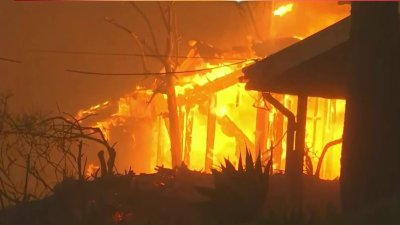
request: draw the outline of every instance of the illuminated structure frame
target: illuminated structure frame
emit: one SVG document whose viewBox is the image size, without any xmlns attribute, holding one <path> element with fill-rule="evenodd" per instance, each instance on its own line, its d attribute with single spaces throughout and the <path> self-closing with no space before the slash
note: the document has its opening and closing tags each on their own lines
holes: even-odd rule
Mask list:
<svg viewBox="0 0 400 225">
<path fill-rule="evenodd" d="M 302 173 L 305 144 L 305 138 L 307 107 L 307 97 L 320 97 L 334 99 L 346 99 L 346 78 L 349 76 L 350 70 L 348 62 L 349 47 L 350 17 L 344 19 L 328 27 L 303 40 L 292 45 L 254 64 L 243 69 L 244 76 L 242 78 L 246 83 L 246 89 L 263 92 L 264 99 L 273 105 L 287 117 L 288 121 L 288 130 L 286 154 L 286 165 L 285 172 L 288 174 L 295 174 Z M 297 111 L 297 116 L 295 116 L 281 104 L 269 94 L 270 92 L 282 94 L 289 94 L 298 96 Z M 326 146 L 333 146 L 329 142 Z M 340 139 L 334 143 L 340 143 Z"/>
</svg>

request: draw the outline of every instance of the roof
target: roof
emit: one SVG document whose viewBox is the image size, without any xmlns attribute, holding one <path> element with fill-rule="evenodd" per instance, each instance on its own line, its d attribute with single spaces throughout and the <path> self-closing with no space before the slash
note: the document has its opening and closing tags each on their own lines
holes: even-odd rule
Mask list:
<svg viewBox="0 0 400 225">
<path fill-rule="evenodd" d="M 349 73 L 349 67 L 347 62 L 349 33 L 351 24 L 350 17 L 348 17 L 318 32 L 313 35 L 282 50 L 254 64 L 243 69 L 245 76 L 248 81 L 246 88 L 249 89 L 270 92 L 298 95 L 303 94 L 308 96 L 332 98 L 345 98 L 346 94 L 346 78 Z"/>
</svg>

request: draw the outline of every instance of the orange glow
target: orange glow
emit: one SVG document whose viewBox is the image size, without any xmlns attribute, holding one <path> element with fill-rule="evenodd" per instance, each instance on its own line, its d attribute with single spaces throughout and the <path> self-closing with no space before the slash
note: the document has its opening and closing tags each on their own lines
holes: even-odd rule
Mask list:
<svg viewBox="0 0 400 225">
<path fill-rule="evenodd" d="M 314 173 L 323 147 L 329 142 L 342 138 L 344 121 L 345 105 L 345 100 L 317 98 L 309 98 L 308 103 L 309 104 L 307 116 L 306 133 L 306 147 L 309 148 L 310 156 L 314 166 Z M 341 144 L 332 147 L 328 150 L 323 162 L 320 174 L 322 178 L 329 179 L 334 179 L 340 176 L 340 170 Z"/>
<path fill-rule="evenodd" d="M 88 109 L 84 110 L 80 110 L 77 115 L 77 119 L 81 119 L 85 117 L 86 116 L 93 114 L 98 111 L 107 107 L 110 103 L 108 100 L 102 103 L 92 106 Z"/>
<path fill-rule="evenodd" d="M 247 148 L 255 155 L 256 125 L 256 119 L 257 109 L 255 103 L 259 95 L 257 91 L 247 91 L 244 84 L 234 83 L 231 85 L 215 91 L 216 105 L 210 112 L 217 115 L 214 147 L 212 156 L 214 167 L 218 168 L 225 158 L 229 159 L 236 164 L 240 155 L 244 155 Z M 171 165 L 168 129 L 165 119 L 161 116 L 163 112 L 167 112 L 166 96 L 160 95 L 149 104 L 147 103 L 152 95 L 152 91 L 137 88 L 133 92 L 119 99 L 117 111 L 104 120 L 95 122 L 95 126 L 99 128 L 105 133 L 106 137 L 114 142 L 119 142 L 119 136 L 113 137 L 110 131 L 114 128 L 123 129 L 133 118 L 134 121 L 143 120 L 150 131 L 145 137 L 152 141 L 144 140 L 145 146 L 138 146 L 142 151 L 149 150 L 148 159 L 135 159 L 133 165 L 141 164 L 137 160 L 151 161 L 136 171 L 143 172 L 154 172 L 153 167 L 160 166 L 170 167 Z M 182 148 L 185 149 L 188 126 L 185 122 L 190 114 L 193 118 L 193 126 L 191 130 L 190 149 L 189 157 L 190 161 L 188 168 L 200 171 L 205 171 L 205 155 L 207 135 L 208 100 L 212 93 L 204 92 L 205 98 L 197 101 L 196 93 L 209 85 L 219 81 L 217 79 L 230 76 L 247 64 L 242 64 L 234 67 L 228 66 L 211 70 L 204 74 L 196 74 L 179 78 L 179 83 L 175 86 L 182 125 Z M 322 150 L 327 143 L 340 138 L 343 131 L 345 100 L 340 100 L 317 98 L 309 98 L 308 117 L 306 131 L 306 146 L 309 150 L 309 156 L 312 161 L 314 174 Z M 266 148 L 262 156 L 264 161 L 270 158 L 269 143 L 274 143 L 275 151 L 281 148 L 279 160 L 275 157 L 273 167 L 275 171 L 284 171 L 286 155 L 286 133 L 287 119 L 276 120 L 280 112 L 271 105 L 261 104 L 257 107 L 267 107 L 268 130 L 266 132 Z M 328 150 L 321 168 L 320 177 L 326 179 L 334 179 L 340 175 L 340 155 L 341 145 L 337 145 Z M 282 99 L 282 103 L 295 114 L 296 112 L 297 97 L 288 95 L 274 95 L 278 98 Z M 98 105 L 79 111 L 96 113 L 105 108 Z M 99 167 L 89 164 L 86 175 L 94 174 Z M 215 65 L 206 63 L 197 67 L 213 68 L 225 64 Z M 129 140 L 133 143 L 138 140 L 137 134 L 131 134 Z M 186 103 L 190 103 L 194 108 L 186 108 Z M 102 106 L 110 105 L 107 100 Z M 127 158 L 123 156 L 122 160 L 126 162 Z M 132 149 L 125 149 L 123 151 L 132 151 Z M 135 144 L 131 144 L 132 148 L 135 149 Z M 195 96 L 192 100 L 190 96 Z M 120 146 L 124 148 L 129 146 Z"/>
<path fill-rule="evenodd" d="M 292 37 L 299 40 L 303 40 L 304 38 L 305 37 L 298 36 L 294 36 Z"/>
<path fill-rule="evenodd" d="M 212 157 L 214 168 L 218 168 L 227 157 L 233 164 L 237 163 L 240 155 L 244 155 L 247 147 L 255 156 L 256 144 L 259 140 L 260 136 L 265 135 L 263 140 L 262 159 L 265 163 L 270 157 L 271 143 L 274 148 L 274 158 L 273 167 L 275 172 L 284 171 L 285 167 L 287 136 L 287 120 L 279 111 L 269 104 L 260 100 L 260 92 L 245 90 L 245 84 L 238 83 L 237 79 L 241 75 L 241 69 L 250 63 L 227 66 L 232 63 L 228 61 L 212 64 L 200 60 L 189 68 L 177 68 L 182 71 L 187 70 L 193 71 L 205 68 L 209 70 L 177 77 L 175 85 L 182 139 L 182 149 L 189 150 L 184 152 L 182 160 L 187 160 L 189 169 L 201 171 L 205 171 L 208 124 L 210 116 L 215 118 L 215 139 Z M 142 173 L 155 172 L 154 168 L 158 166 L 171 167 L 171 160 L 170 143 L 168 131 L 168 108 L 165 94 L 158 94 L 149 102 L 153 95 L 153 90 L 137 86 L 132 88 L 132 92 L 128 93 L 115 102 L 106 101 L 78 112 L 78 118 L 82 118 L 90 114 L 101 114 L 112 106 L 116 108 L 111 112 L 90 124 L 102 130 L 111 142 L 118 142 L 116 149 L 118 153 L 116 165 L 122 169 L 128 168 L 132 165 L 133 172 Z M 306 146 L 308 150 L 308 158 L 311 160 L 314 174 L 322 150 L 326 144 L 337 139 L 341 138 L 343 132 L 345 101 L 335 99 L 309 98 L 306 128 Z M 342 18 L 342 14 L 338 16 L 332 16 L 303 28 L 299 26 L 293 26 L 293 18 L 287 17 L 288 21 L 276 18 L 277 23 L 286 23 L 289 28 L 295 30 L 289 32 L 282 24 L 277 24 L 274 28 L 274 32 L 282 27 L 282 32 L 278 32 L 279 36 L 290 37 L 302 40 L 310 35 Z M 324 159 L 319 176 L 324 179 L 334 179 L 340 176 L 340 163 L 341 145 L 336 145 L 329 149 Z M 296 114 L 297 96 L 272 94 L 287 108 Z M 294 4 L 290 3 L 276 9 L 272 15 L 280 17 L 295 9 Z M 259 110 L 264 112 L 266 127 L 264 131 L 260 133 L 256 120 L 258 114 L 262 114 Z M 86 175 L 93 173 L 99 168 L 90 163 Z M 212 98 L 215 104 L 208 105 Z"/>
<path fill-rule="evenodd" d="M 86 177 L 91 177 L 95 175 L 99 169 L 100 167 L 95 165 L 91 163 L 92 164 L 89 164 L 86 170 L 86 174 L 85 172 Z"/>
<path fill-rule="evenodd" d="M 218 168 L 225 158 L 230 159 L 234 164 L 238 162 L 239 155 L 245 155 L 246 147 L 255 154 L 254 144 L 256 137 L 255 133 L 257 108 L 255 104 L 259 95 L 258 91 L 246 91 L 244 85 L 238 83 L 214 92 L 217 102 L 214 109 L 209 112 L 217 116 L 214 147 L 212 156 L 214 167 Z M 147 146 L 151 152 L 150 157 L 151 165 L 141 172 L 153 172 L 156 165 L 170 167 L 171 163 L 169 150 L 170 146 L 167 126 L 160 114 L 166 111 L 166 98 L 162 95 L 155 99 L 147 106 L 147 102 L 153 93 L 149 90 L 136 89 L 133 93 L 125 96 L 118 101 L 118 111 L 105 120 L 96 122 L 96 126 L 101 128 L 109 138 L 111 128 L 127 122 L 131 118 L 141 119 L 154 118 L 154 122 L 149 122 L 148 126 L 152 131 L 147 138 L 151 144 Z M 306 146 L 309 150 L 309 156 L 312 161 L 314 174 L 322 150 L 327 143 L 340 138 L 343 131 L 345 100 L 341 100 L 317 98 L 309 98 L 306 129 Z M 207 98 L 201 101 L 191 100 L 194 105 L 188 112 L 183 103 L 179 105 L 181 121 L 186 121 L 190 113 L 193 117 L 193 126 L 191 136 L 190 163 L 187 167 L 193 170 L 205 171 L 205 154 L 207 134 Z M 274 143 L 275 150 L 280 147 L 282 151 L 278 161 L 275 157 L 273 167 L 276 172 L 285 170 L 286 148 L 286 133 L 287 119 L 276 120 L 280 112 L 271 105 L 262 103 L 259 107 L 267 107 L 268 129 L 266 135 L 266 144 Z M 183 77 L 184 83 L 175 86 L 177 93 L 177 99 L 187 98 L 201 87 L 205 87 L 219 78 L 229 76 L 242 68 L 244 64 L 235 68 L 225 67 L 213 70 L 203 75 L 197 74 L 190 77 Z M 341 145 L 336 145 L 330 149 L 326 155 L 321 168 L 320 177 L 326 179 L 333 179 L 338 177 L 340 173 L 340 155 Z M 297 97 L 289 95 L 275 95 L 276 98 L 282 99 L 283 104 L 294 113 L 296 112 Z M 182 124 L 183 148 L 185 150 L 187 124 Z M 87 169 L 87 177 L 97 171 L 97 166 L 90 164 Z M 269 145 L 261 157 L 265 160 L 269 159 Z M 110 138 L 114 141 L 118 141 L 118 136 Z M 217 65 L 203 65 L 211 68 Z M 283 127 L 279 132 L 278 127 Z M 136 138 L 132 136 L 132 142 Z"/>
<path fill-rule="evenodd" d="M 221 117 L 225 116 L 227 114 L 227 110 L 226 106 L 222 105 L 219 109 L 218 111 L 217 109 L 217 115 Z"/>
<path fill-rule="evenodd" d="M 274 9 L 273 15 L 276 16 L 282 16 L 293 10 L 293 3 L 291 3 L 281 6 L 275 10 Z"/>
<path fill-rule="evenodd" d="M 114 222 L 121 222 L 124 218 L 124 213 L 119 211 L 117 211 L 112 214 L 112 218 Z"/>
</svg>

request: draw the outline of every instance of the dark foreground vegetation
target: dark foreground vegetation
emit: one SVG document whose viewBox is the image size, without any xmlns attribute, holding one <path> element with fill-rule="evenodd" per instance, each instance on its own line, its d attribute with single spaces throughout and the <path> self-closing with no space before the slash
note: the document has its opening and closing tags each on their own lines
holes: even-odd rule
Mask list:
<svg viewBox="0 0 400 225">
<path fill-rule="evenodd" d="M 368 221 L 370 217 L 380 216 L 388 219 L 379 224 L 394 224 L 397 214 L 395 203 L 384 203 L 380 206 L 362 215 L 354 215 L 354 218 L 341 219 L 337 206 L 338 194 L 338 182 L 316 180 L 312 177 L 305 177 L 304 207 L 301 211 L 290 206 L 287 190 L 286 179 L 284 175 L 275 175 L 271 176 L 256 162 L 254 166 L 247 166 L 242 170 L 236 170 L 228 161 L 221 172 L 215 171 L 210 175 L 188 170 L 183 166 L 175 170 L 160 168 L 156 174 L 135 175 L 130 172 L 123 175 L 112 175 L 98 178 L 88 181 L 82 181 L 67 178 L 54 187 L 54 194 L 43 199 L 19 204 L 1 211 L 0 216 L 0 224 L 17 225 L 21 224 L 44 225 L 84 225 L 94 224 L 98 225 L 129 224 L 139 225 L 144 224 L 189 224 L 319 224 L 375 224 Z"/>
<path fill-rule="evenodd" d="M 219 170 L 213 170 L 211 174 L 188 170 L 185 165 L 172 169 L 159 167 L 155 174 L 136 174 L 131 170 L 121 173 L 116 172 L 114 163 L 117 153 L 98 128 L 82 127 L 80 121 L 68 114 L 59 112 L 58 116 L 34 115 L 13 115 L 8 110 L 9 95 L 2 95 L 0 107 L 0 225 L 115 225 L 119 224 L 134 225 L 184 225 L 287 224 L 299 225 L 306 224 L 397 224 L 399 215 L 398 202 L 387 200 L 345 218 L 341 216 L 339 204 L 339 181 L 322 181 L 314 176 L 303 176 L 303 188 L 293 186 L 288 177 L 282 174 L 271 174 L 270 162 L 263 166 L 260 158 L 254 159 L 249 153 L 241 159 L 237 168 L 226 159 Z M 85 173 L 87 168 L 85 143 L 94 142 L 100 145 L 102 149 L 97 155 L 101 167 L 91 175 Z M 293 204 L 292 191 L 297 189 L 301 190 L 301 206 Z"/>
<path fill-rule="evenodd" d="M 238 169 L 227 160 L 221 166 L 221 170 L 215 170 L 210 174 L 188 170 L 184 165 L 175 169 L 157 168 L 158 172 L 154 174 L 136 174 L 132 171 L 127 171 L 121 174 L 116 172 L 114 163 L 117 155 L 113 145 L 108 143 L 100 129 L 81 126 L 81 121 L 66 113 L 60 112 L 55 115 L 32 114 L 16 115 L 9 112 L 8 107 L 10 95 L 1 95 L 0 113 L 0 179 L 0 224 L 11 225 L 38 224 L 42 225 L 141 224 L 211 224 L 319 224 L 326 218 L 336 218 L 338 207 L 338 181 L 322 181 L 312 177 L 305 177 L 304 209 L 299 210 L 291 204 L 289 183 L 284 175 L 270 175 L 270 165 L 262 165 L 260 157 L 254 161 L 249 153 L 239 162 Z M 90 153 L 85 144 L 90 142 L 98 144 L 102 150 L 97 153 L 100 168 L 87 175 L 87 157 Z"/>
<path fill-rule="evenodd" d="M 268 224 L 339 224 L 378 224 L 389 225 L 400 224 L 399 189 L 399 155 L 398 146 L 399 128 L 399 101 L 393 101 L 393 97 L 398 96 L 399 79 L 399 34 L 398 3 L 352 3 L 352 18 L 349 55 L 350 79 L 345 82 L 348 90 L 341 170 L 341 198 L 339 198 L 339 185 L 337 181 L 323 181 L 304 175 L 299 183 L 288 182 L 286 175 L 270 175 L 269 166 L 262 167 L 259 159 L 253 162 L 247 154 L 242 166 L 237 169 L 227 161 L 222 168 L 211 175 L 190 171 L 184 166 L 172 170 L 159 167 L 158 173 L 147 175 L 135 175 L 131 170 L 122 175 L 115 172 L 114 164 L 117 154 L 113 145 L 109 144 L 99 128 L 82 127 L 80 121 L 65 113 L 52 117 L 37 115 L 12 116 L 7 110 L 7 95 L 0 98 L 0 225 L 17 225 L 86 225 L 147 224 L 195 225 Z M 87 141 L 100 144 L 103 150 L 98 153 L 100 168 L 91 179 L 85 174 L 86 166 L 84 146 Z M 293 191 L 300 190 L 300 199 L 293 200 Z M 172 68 L 167 62 L 163 62 L 166 68 Z M 342 198 L 342 210 L 337 206 Z"/>
<path fill-rule="evenodd" d="M 52 224 L 78 225 L 89 224 L 103 225 L 114 224 L 315 224 L 325 218 L 336 219 L 337 181 L 327 182 L 316 181 L 311 178 L 307 179 L 307 183 L 312 190 L 308 195 L 307 203 L 311 210 L 306 215 L 294 210 L 290 210 L 285 191 L 285 177 L 281 175 L 270 176 L 267 169 L 261 167 L 261 163 L 247 163 L 245 168 L 237 170 L 228 161 L 221 171 L 214 171 L 212 175 L 190 171 L 183 166 L 175 170 L 160 168 L 157 173 L 148 175 L 135 175 L 130 172 L 123 175 L 111 175 L 85 181 L 67 178 L 54 187 L 54 194 L 43 199 L 18 204 L 12 207 L 7 208 L 0 213 L 0 224 L 39 224 L 43 225 Z"/>
</svg>

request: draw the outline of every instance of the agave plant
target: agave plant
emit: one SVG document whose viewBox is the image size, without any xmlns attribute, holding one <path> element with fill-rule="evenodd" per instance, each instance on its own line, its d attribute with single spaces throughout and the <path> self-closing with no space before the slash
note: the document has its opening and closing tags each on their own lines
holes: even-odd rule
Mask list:
<svg viewBox="0 0 400 225">
<path fill-rule="evenodd" d="M 257 218 L 260 214 L 264 205 L 268 188 L 268 182 L 271 163 L 269 161 L 267 166 L 263 168 L 261 161 L 261 156 L 257 157 L 256 162 L 253 162 L 251 154 L 247 151 L 245 158 L 245 164 L 243 167 L 242 157 L 239 158 L 238 169 L 227 159 L 225 159 L 225 165 L 221 165 L 221 170 L 212 170 L 214 182 L 214 188 L 199 187 L 196 189 L 208 199 L 200 205 L 206 223 L 214 222 L 220 224 L 241 224 L 250 222 Z"/>
</svg>

